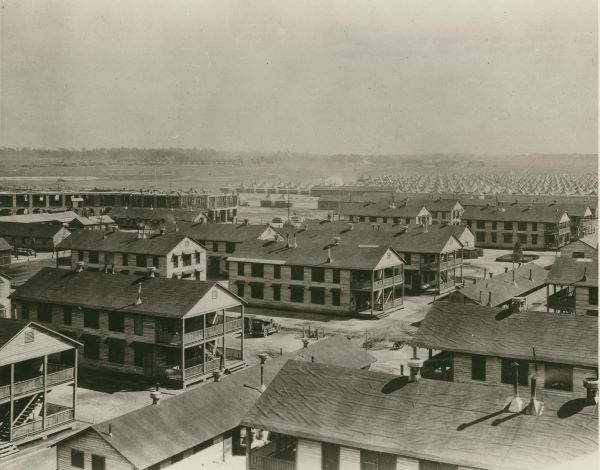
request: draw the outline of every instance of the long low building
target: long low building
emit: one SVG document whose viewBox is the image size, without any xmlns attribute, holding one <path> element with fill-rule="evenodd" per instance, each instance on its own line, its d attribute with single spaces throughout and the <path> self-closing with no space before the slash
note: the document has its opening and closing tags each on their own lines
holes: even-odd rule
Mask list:
<svg viewBox="0 0 600 470">
<path fill-rule="evenodd" d="M 30 223 L 8 222 L 3 222 L 0 217 L 0 237 L 4 238 L 14 249 L 21 248 L 26 248 L 38 251 L 55 251 L 58 245 L 72 233 L 60 223 L 56 222 Z"/>
<path fill-rule="evenodd" d="M 171 232 L 178 224 L 187 223 L 206 223 L 208 220 L 206 213 L 202 211 L 189 209 L 146 208 L 130 207 L 118 207 L 110 209 L 109 216 L 114 219 L 120 229 L 138 229 L 143 227 L 147 230 L 154 231 L 158 231 L 163 228 Z"/>
<path fill-rule="evenodd" d="M 502 388 L 473 383 L 454 383 L 418 378 L 418 372 L 412 372 L 410 377 L 307 362 L 289 361 L 281 370 L 243 420 L 248 436 L 253 428 L 268 432 L 267 440 L 247 448 L 248 468 L 254 470 L 291 469 L 472 470 L 521 470 L 544 469 L 596 452 L 598 447 L 598 426 L 597 407 L 594 398 L 581 393 L 575 404 L 572 397 L 547 392 L 537 395 L 537 401 L 543 401 L 543 410 L 513 412 L 506 402 L 512 403 L 515 394 Z M 521 400 L 528 405 L 536 399 L 525 392 Z"/>
<path fill-rule="evenodd" d="M 18 319 L 31 320 L 52 326 L 64 334 L 79 339 L 83 344 L 81 367 L 128 374 L 152 380 L 167 380 L 182 386 L 203 380 L 218 369 L 235 370 L 244 366 L 243 300 L 217 283 L 206 281 L 185 282 L 180 280 L 148 276 L 138 277 L 131 275 L 44 268 L 11 294 L 13 316 Z"/>
</svg>

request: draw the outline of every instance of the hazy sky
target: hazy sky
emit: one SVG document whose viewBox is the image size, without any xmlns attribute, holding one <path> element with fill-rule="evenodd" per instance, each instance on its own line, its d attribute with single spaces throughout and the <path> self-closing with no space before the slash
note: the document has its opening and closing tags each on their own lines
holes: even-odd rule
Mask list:
<svg viewBox="0 0 600 470">
<path fill-rule="evenodd" d="M 317 153 L 524 153 L 597 152 L 597 10 L 596 1 L 562 0 L 389 0 L 366 1 L 352 0 L 220 0 L 212 2 L 179 0 L 2 0 L 1 19 L 0 146 L 61 147 L 186 147 L 263 151 L 303 151 Z"/>
</svg>

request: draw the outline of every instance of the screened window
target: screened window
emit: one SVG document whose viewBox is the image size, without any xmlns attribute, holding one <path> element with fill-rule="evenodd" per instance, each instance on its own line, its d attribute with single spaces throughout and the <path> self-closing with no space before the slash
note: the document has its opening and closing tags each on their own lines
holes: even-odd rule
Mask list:
<svg viewBox="0 0 600 470">
<path fill-rule="evenodd" d="M 99 255 L 98 251 L 89 251 L 89 262 L 92 264 L 97 264 L 99 261 Z"/>
<path fill-rule="evenodd" d="M 264 297 L 264 286 L 261 284 L 251 284 L 250 289 L 251 298 L 258 299 L 263 299 Z"/>
<path fill-rule="evenodd" d="M 84 309 L 84 328 L 88 328 L 97 329 L 99 328 L 99 311 L 96 310 Z"/>
<path fill-rule="evenodd" d="M 476 223 L 476 228 L 479 229 L 485 229 L 485 221 L 479 220 Z"/>
<path fill-rule="evenodd" d="M 159 258 L 161 257 L 157 256 L 153 256 L 153 266 L 157 268 L 159 268 Z"/>
<path fill-rule="evenodd" d="M 192 255 L 190 254 L 184 254 L 182 257 L 182 263 L 184 267 L 186 267 L 191 266 L 192 262 Z"/>
<path fill-rule="evenodd" d="M 333 269 L 332 272 L 332 282 L 338 284 L 340 283 L 340 270 L 338 269 Z"/>
<path fill-rule="evenodd" d="M 532 223 L 532 231 L 535 231 L 533 232 L 537 231 L 537 223 L 533 222 L 535 223 Z"/>
<path fill-rule="evenodd" d="M 139 336 L 143 336 L 144 332 L 143 331 L 143 317 L 141 316 L 135 316 L 134 319 L 134 334 Z"/>
<path fill-rule="evenodd" d="M 238 283 L 237 286 L 237 295 L 241 297 L 243 297 L 245 294 L 245 285 L 242 283 Z"/>
<path fill-rule="evenodd" d="M 476 240 L 479 242 L 484 242 L 485 240 L 485 232 L 477 232 L 476 235 Z"/>
<path fill-rule="evenodd" d="M 92 453 L 91 462 L 92 466 L 92 470 L 105 470 L 106 468 L 105 462 L 105 458 L 106 457 L 93 454 Z"/>
<path fill-rule="evenodd" d="M 313 304 L 317 304 L 321 305 L 325 303 L 325 289 L 312 289 L 310 290 L 311 294 L 311 303 Z"/>
<path fill-rule="evenodd" d="M 225 247 L 226 254 L 227 253 L 233 253 L 235 250 L 235 243 L 233 242 L 226 242 Z"/>
<path fill-rule="evenodd" d="M 527 234 L 518 234 L 518 238 L 521 243 L 523 244 L 527 243 Z"/>
<path fill-rule="evenodd" d="M 325 278 L 325 272 L 324 268 L 313 268 L 315 267 L 311 268 L 311 278 L 312 282 L 324 282 Z"/>
<path fill-rule="evenodd" d="M 471 372 L 471 377 L 473 380 L 486 381 L 486 357 L 481 355 L 472 355 L 471 358 L 472 365 Z"/>
<path fill-rule="evenodd" d="M 396 470 L 396 463 L 397 459 L 395 455 L 364 450 L 360 450 L 360 466 L 361 470 Z"/>
<path fill-rule="evenodd" d="M 109 355 L 109 361 L 113 363 L 123 364 L 125 361 L 125 343 L 120 341 L 112 341 L 108 343 Z"/>
<path fill-rule="evenodd" d="M 80 250 L 78 252 L 78 261 L 84 261 L 84 251 Z"/>
<path fill-rule="evenodd" d="M 532 242 L 531 243 L 535 245 L 537 245 L 538 241 L 538 235 L 534 234 L 532 234 L 531 238 Z"/>
<path fill-rule="evenodd" d="M 109 312 L 108 317 L 108 321 L 109 331 L 120 332 L 124 332 L 124 315 L 119 312 Z"/>
<path fill-rule="evenodd" d="M 493 232 L 491 234 L 491 239 L 493 243 L 496 243 L 497 241 L 497 233 Z"/>
<path fill-rule="evenodd" d="M 245 272 L 245 265 L 243 262 L 239 262 L 237 263 L 237 267 L 238 275 L 240 276 L 244 276 Z"/>
<path fill-rule="evenodd" d="M 273 300 L 278 301 L 282 300 L 281 299 L 281 286 L 276 285 L 274 286 L 273 287 Z"/>
<path fill-rule="evenodd" d="M 504 222 L 504 230 L 513 230 L 513 222 Z"/>
<path fill-rule="evenodd" d="M 218 252 L 219 250 L 219 246 L 218 242 L 214 242 L 213 240 L 212 247 L 212 251 L 214 252 Z"/>
<path fill-rule="evenodd" d="M 146 267 L 147 265 L 147 259 L 146 255 L 142 254 L 136 254 L 136 267 Z"/>
<path fill-rule="evenodd" d="M 66 325 L 72 325 L 72 307 L 70 306 L 64 306 L 63 309 L 63 324 Z"/>
<path fill-rule="evenodd" d="M 48 304 L 38 304 L 37 313 L 37 320 L 41 322 L 51 323 L 52 321 L 52 305 Z"/>
<path fill-rule="evenodd" d="M 251 276 L 254 277 L 264 277 L 264 265 L 259 263 L 252 263 L 251 266 Z"/>
<path fill-rule="evenodd" d="M 304 280 L 304 267 L 302 266 L 292 266 L 291 269 L 291 279 L 294 280 Z"/>
<path fill-rule="evenodd" d="M 291 302 L 301 303 L 304 302 L 304 289 L 301 287 L 290 287 L 290 298 Z"/>
<path fill-rule="evenodd" d="M 336 306 L 340 306 L 340 291 L 336 289 L 331 291 L 332 297 L 332 305 Z"/>
<path fill-rule="evenodd" d="M 71 466 L 77 468 L 84 468 L 84 452 L 76 449 L 71 449 Z"/>
<path fill-rule="evenodd" d="M 321 447 L 322 445 L 321 452 L 322 459 L 321 470 L 339 470 L 340 466 L 340 449 L 339 445 L 322 442 Z"/>
<path fill-rule="evenodd" d="M 513 242 L 513 238 L 512 233 L 504 233 L 503 235 L 503 239 L 504 243 L 511 243 Z"/>
<path fill-rule="evenodd" d="M 127 253 L 122 253 L 122 265 L 124 266 L 128 266 L 129 264 L 129 258 Z"/>
<path fill-rule="evenodd" d="M 589 304 L 592 305 L 598 305 L 598 288 L 589 287 Z"/>
<path fill-rule="evenodd" d="M 280 279 L 281 277 L 281 266 L 279 265 L 274 265 L 274 278 L 276 279 Z"/>
<path fill-rule="evenodd" d="M 560 364 L 544 363 L 544 387 L 548 389 L 567 391 L 573 391 L 573 367 L 571 366 Z"/>
<path fill-rule="evenodd" d="M 99 348 L 100 350 L 99 338 L 95 337 L 87 336 L 83 337 L 84 351 L 84 357 L 88 359 L 99 360 Z"/>
<path fill-rule="evenodd" d="M 518 222 L 517 227 L 518 231 L 526 231 L 527 229 L 527 223 L 525 222 Z"/>
</svg>

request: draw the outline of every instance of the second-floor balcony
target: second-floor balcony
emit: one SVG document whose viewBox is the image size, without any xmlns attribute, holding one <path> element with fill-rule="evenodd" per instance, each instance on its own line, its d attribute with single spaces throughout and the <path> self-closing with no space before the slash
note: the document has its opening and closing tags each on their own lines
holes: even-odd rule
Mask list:
<svg viewBox="0 0 600 470">
<path fill-rule="evenodd" d="M 398 284 L 402 283 L 402 275 L 397 275 L 394 277 L 390 277 L 382 279 L 377 279 L 372 283 L 370 279 L 364 280 L 351 280 L 351 289 L 358 290 L 366 290 L 379 289 L 383 287 L 390 286 L 394 284 Z"/>
<path fill-rule="evenodd" d="M 241 330 L 242 326 L 242 318 L 237 318 L 235 319 L 228 319 L 225 324 L 221 323 L 202 329 L 186 332 L 184 336 L 185 343 L 188 344 L 217 337 L 229 333 Z M 182 336 L 180 332 L 156 332 L 156 343 L 174 345 L 181 345 Z"/>
<path fill-rule="evenodd" d="M 567 289 L 563 289 L 549 296 L 548 297 L 548 307 L 554 309 L 565 311 L 575 311 L 575 297 L 574 292 L 570 291 Z"/>
<path fill-rule="evenodd" d="M 70 366 L 54 364 L 49 364 L 46 385 L 48 388 L 73 380 L 74 376 L 74 368 Z M 42 390 L 44 386 L 44 379 L 42 374 L 25 380 L 21 380 L 14 383 L 14 396 L 22 395 Z M 7 399 L 10 397 L 10 384 L 7 384 L 0 386 L 0 400 Z"/>
<path fill-rule="evenodd" d="M 250 469 L 255 470 L 296 470 L 296 455 L 295 446 L 281 449 L 281 448 L 278 449 L 275 442 L 271 442 L 263 446 L 253 449 L 252 450 L 250 458 Z"/>
</svg>

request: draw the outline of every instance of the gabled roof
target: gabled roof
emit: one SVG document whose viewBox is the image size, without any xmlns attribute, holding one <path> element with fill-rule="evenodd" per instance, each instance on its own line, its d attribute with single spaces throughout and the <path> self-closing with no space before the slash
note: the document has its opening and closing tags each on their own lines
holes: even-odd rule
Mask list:
<svg viewBox="0 0 600 470">
<path fill-rule="evenodd" d="M 153 255 L 165 255 L 174 249 L 177 245 L 188 237 L 184 234 L 178 232 L 150 235 L 144 238 L 138 238 L 136 233 L 130 232 L 95 230 L 86 230 L 72 233 L 69 237 L 64 240 L 58 245 L 58 249 L 65 250 L 84 250 L 108 252 L 120 252 Z M 194 241 L 190 239 L 190 245 L 187 249 L 189 253 L 205 250 Z"/>
<path fill-rule="evenodd" d="M 0 237 L 0 252 L 3 251 L 8 251 L 12 250 L 12 246 L 3 238 Z"/>
<path fill-rule="evenodd" d="M 597 253 L 591 258 L 571 258 L 564 256 L 557 257 L 550 270 L 547 280 L 547 284 L 568 285 L 584 282 L 593 286 L 598 286 L 598 268 Z"/>
<path fill-rule="evenodd" d="M 38 238 L 52 238 L 59 232 L 63 230 L 70 232 L 59 222 L 37 222 L 31 223 L 5 222 L 0 220 L 0 236 L 7 237 L 25 237 L 29 238 L 33 237 Z"/>
<path fill-rule="evenodd" d="M 462 219 L 467 220 L 478 220 L 528 222 L 557 223 L 566 211 L 554 205 L 542 204 L 531 204 L 514 203 L 512 204 L 505 204 L 501 206 L 479 207 L 467 206 L 463 214 Z"/>
<path fill-rule="evenodd" d="M 316 441 L 468 467 L 498 470 L 529 470 L 533 468 L 544 468 L 597 451 L 598 420 L 596 407 L 589 406 L 570 413 L 574 406 L 572 397 L 538 391 L 538 399 L 544 401 L 545 407 L 542 417 L 503 412 L 508 393 L 503 387 L 422 379 L 419 383 L 408 382 L 407 378 L 385 373 L 312 363 L 291 361 L 286 364 L 242 421 L 243 425 Z"/>
<path fill-rule="evenodd" d="M 44 213 L 22 214 L 18 215 L 4 216 L 0 218 L 0 221 L 5 222 L 32 223 L 52 222 L 69 223 L 80 217 L 78 214 L 72 211 L 62 211 L 60 212 Z"/>
<path fill-rule="evenodd" d="M 182 222 L 193 222 L 204 214 L 201 210 L 168 209 L 162 208 L 149 209 L 151 208 L 137 208 L 133 207 L 129 208 L 121 207 L 116 207 L 111 209 L 109 215 L 114 219 L 120 218 L 150 220 L 159 220 L 164 219 L 166 223 L 171 223 L 172 225 L 175 221 Z"/>
<path fill-rule="evenodd" d="M 67 342 L 74 346 L 80 346 L 81 344 L 75 340 L 64 335 L 39 323 L 28 320 L 20 320 L 4 318 L 0 318 L 0 350 L 24 329 L 29 326 L 33 326 L 44 331 L 45 332 L 58 338 L 62 341 Z"/>
<path fill-rule="evenodd" d="M 252 240 L 257 240 L 268 228 L 277 231 L 268 225 L 234 224 L 206 223 L 201 224 L 185 225 L 180 225 L 180 232 L 187 235 L 196 240 L 203 241 L 222 241 L 239 243 Z"/>
<path fill-rule="evenodd" d="M 478 279 L 473 283 L 467 281 L 464 286 L 458 291 L 468 298 L 478 303 L 481 297 L 481 304 L 487 305 L 490 292 L 492 295 L 492 305 L 497 306 L 509 301 L 511 298 L 521 296 L 531 291 L 539 289 L 545 286 L 548 273 L 545 269 L 530 261 L 514 269 L 514 282 L 513 279 L 513 271 L 503 272 L 499 274 L 495 274 L 492 278 Z"/>
<path fill-rule="evenodd" d="M 242 419 L 261 395 L 255 388 L 260 387 L 260 366 L 253 366 L 236 373 L 224 376 L 220 382 L 211 382 L 164 400 L 157 406 L 150 405 L 115 418 L 92 426 L 86 431 L 94 431 L 137 468 L 145 468 L 220 435 L 239 426 Z M 346 339 L 334 336 L 313 343 L 307 348 L 268 360 L 265 365 L 265 384 L 268 385 L 288 359 L 299 357 L 302 353 L 308 357 L 304 360 L 319 363 L 355 365 L 360 368 L 366 361 L 375 362 L 374 358 Z M 61 442 L 73 439 L 81 432 L 68 437 Z M 112 437 L 108 437 L 108 428 L 111 424 Z M 332 357 L 330 353 L 334 348 L 338 353 Z M 346 357 L 352 358 L 347 362 Z M 360 358 L 357 362 L 353 358 Z"/>
<path fill-rule="evenodd" d="M 78 272 L 54 268 L 44 268 L 13 292 L 10 298 L 26 301 L 79 306 L 85 308 L 107 310 L 163 317 L 181 318 L 187 313 L 215 286 L 231 297 L 233 303 L 243 303 L 241 299 L 217 283 L 212 281 L 182 280 L 158 277 L 152 278 L 121 274 L 109 274 L 88 271 Z M 137 305 L 138 283 L 142 284 L 141 304 Z"/>
<path fill-rule="evenodd" d="M 107 215 L 101 215 L 97 216 L 91 216 L 87 217 L 79 216 L 72 220 L 71 224 L 75 225 L 79 224 L 83 226 L 101 225 L 110 224 L 114 224 L 114 220 Z"/>
<path fill-rule="evenodd" d="M 232 256 L 227 259 L 231 261 L 259 262 L 274 261 L 281 264 L 336 268 L 357 269 L 373 269 L 390 249 L 389 245 L 360 245 L 355 243 L 334 245 L 335 244 L 325 242 L 325 238 L 321 236 L 314 239 L 297 239 L 297 248 L 293 247 L 293 238 L 289 237 L 292 247 L 288 248 L 286 242 L 268 241 L 249 241 L 240 245 Z M 332 259 L 328 263 L 328 248 Z M 400 257 L 393 249 L 394 254 Z"/>
<path fill-rule="evenodd" d="M 575 315 L 561 315 L 532 311 L 512 312 L 508 309 L 495 308 L 484 306 L 441 301 L 433 304 L 411 342 L 414 346 L 432 349 L 519 359 L 533 361 L 532 348 L 535 348 L 536 360 L 591 367 L 598 367 L 598 317 Z"/>
<path fill-rule="evenodd" d="M 598 235 L 596 234 L 587 234 L 577 240 L 574 241 L 569 244 L 571 244 L 580 242 L 594 249 L 598 248 Z M 567 248 L 570 245 L 566 245 Z"/>
<path fill-rule="evenodd" d="M 395 208 L 391 208 L 389 202 L 341 202 L 339 212 L 344 215 L 353 216 L 396 217 L 416 217 L 419 212 L 425 208 L 422 200 L 413 200 L 409 199 L 402 201 L 395 201 Z"/>
</svg>

